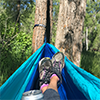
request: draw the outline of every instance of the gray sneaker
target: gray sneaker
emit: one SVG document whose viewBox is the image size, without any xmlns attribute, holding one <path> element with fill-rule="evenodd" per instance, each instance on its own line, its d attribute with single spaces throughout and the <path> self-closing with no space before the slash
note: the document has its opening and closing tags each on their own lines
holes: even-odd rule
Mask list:
<svg viewBox="0 0 100 100">
<path fill-rule="evenodd" d="M 58 52 L 52 57 L 52 61 L 53 67 L 52 68 L 52 72 L 58 76 L 60 80 L 59 79 L 58 84 L 59 86 L 62 82 L 62 78 L 61 74 L 62 70 L 64 67 L 64 54 L 62 52 Z"/>
<path fill-rule="evenodd" d="M 39 62 L 39 76 L 40 80 L 39 78 L 40 84 L 40 86 L 45 83 L 45 84 L 49 84 L 51 75 L 52 62 L 49 57 L 44 57 L 46 58 L 42 58 Z"/>
</svg>

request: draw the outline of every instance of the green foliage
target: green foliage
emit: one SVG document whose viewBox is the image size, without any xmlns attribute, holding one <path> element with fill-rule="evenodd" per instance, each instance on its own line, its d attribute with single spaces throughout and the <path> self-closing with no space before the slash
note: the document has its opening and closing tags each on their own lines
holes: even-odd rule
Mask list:
<svg viewBox="0 0 100 100">
<path fill-rule="evenodd" d="M 81 68 L 82 68 L 87 71 L 99 78 L 100 78 L 100 53 L 97 53 L 89 51 L 83 51 L 81 57 Z"/>
<path fill-rule="evenodd" d="M 4 0 L 0 1 L 0 85 L 2 85 L 13 72 L 26 60 L 31 56 L 32 51 L 31 47 L 32 43 L 32 38 L 34 21 L 35 11 L 35 3 L 32 1 L 34 0 L 21 0 L 20 5 L 21 6 L 20 11 L 20 33 L 18 30 L 18 24 L 16 24 L 17 8 L 18 3 L 16 1 L 12 0 Z M 90 4 L 90 0 L 87 0 L 87 9 L 85 21 L 84 26 L 84 34 L 87 26 L 89 29 L 89 35 L 88 37 L 90 41 L 89 47 L 92 49 L 92 48 L 96 48 L 100 50 L 100 33 L 99 35 L 100 29 L 100 5 L 100 0 L 99 0 L 96 2 L 91 1 L 91 3 Z M 100 69 L 100 53 L 96 52 L 94 53 L 90 51 L 82 53 L 81 66 L 84 69 L 90 72 L 95 75 L 95 76 L 100 77 L 100 73 L 99 75 Z M 59 10 L 60 0 L 53 0 L 53 29 L 52 44 L 55 44 L 55 38 L 57 27 L 58 16 Z"/>
<path fill-rule="evenodd" d="M 20 33 L 16 36 L 16 38 L 10 42 L 10 45 L 6 45 L 2 50 L 1 52 L 0 63 L 0 72 L 1 70 L 0 75 L 0 81 L 1 79 L 0 84 L 1 86 L 3 82 L 6 81 L 6 80 L 19 66 L 31 55 L 32 51 L 31 47 L 32 39 L 32 34 Z"/>
<path fill-rule="evenodd" d="M 22 20 L 21 30 L 24 30 L 26 33 L 33 32 L 33 27 L 35 19 L 34 16 L 35 18 L 35 3 L 32 9 L 32 13 L 31 11 L 30 16 L 29 14 L 26 22 L 26 18 L 23 14 L 22 16 L 23 20 L 22 18 L 23 22 Z M 24 13 L 27 14 L 27 13 L 28 12 Z"/>
<path fill-rule="evenodd" d="M 91 73 L 97 77 L 99 77 L 100 79 L 100 52 L 99 54 L 100 50 L 100 12 L 99 14 L 100 10 L 100 0 L 92 1 L 94 0 L 87 0 L 86 14 L 85 18 L 84 27 L 84 35 L 86 31 L 86 26 L 88 29 L 88 33 L 89 47 L 89 51 L 83 51 L 81 57 L 81 68 L 82 68 Z M 85 38 L 82 40 L 85 41 Z M 92 50 L 96 49 L 95 50 L 95 51 Z"/>
<path fill-rule="evenodd" d="M 3 0 L 5 1 L 0 1 L 0 85 L 2 85 L 13 72 L 26 60 L 31 56 L 32 50 L 32 39 L 33 29 L 35 13 L 35 5 L 32 0 L 21 0 L 21 6 L 22 8 L 20 10 L 20 24 L 21 24 L 20 28 L 20 32 L 17 30 L 19 30 L 17 26 L 19 25 L 15 23 L 16 19 L 15 21 L 14 17 L 17 13 L 15 9 L 17 5 L 16 2 L 10 3 L 13 1 L 9 0 Z M 26 4 L 26 9 L 25 9 L 24 5 L 25 6 Z M 7 6 L 8 5 L 10 6 Z M 11 10 L 12 9 L 14 10 Z M 14 13 L 14 16 L 13 15 Z"/>
<path fill-rule="evenodd" d="M 84 34 L 86 31 L 86 27 L 88 27 L 88 33 L 89 47 L 89 51 L 83 51 L 81 57 L 81 68 L 82 68 L 87 71 L 91 73 L 97 77 L 99 77 L 100 79 L 100 52 L 99 54 L 100 46 L 100 32 L 99 34 L 100 30 L 100 12 L 99 14 L 100 10 L 100 0 L 94 1 L 87 0 L 86 15 L 84 25 Z M 96 51 L 93 51 L 93 50 L 95 47 Z M 85 39 L 86 38 L 82 39 L 85 40 Z"/>
<path fill-rule="evenodd" d="M 33 4 L 34 6 L 34 1 L 32 0 L 4 0 L 4 3 L 3 8 L 6 9 L 6 13 L 8 16 L 12 16 L 12 19 L 9 19 L 13 21 L 13 22 L 17 22 L 16 21 L 18 15 L 16 14 L 18 14 L 18 10 L 17 6 L 20 5 L 20 13 L 21 17 L 20 15 L 20 20 L 24 20 L 23 19 L 22 15 L 24 15 L 24 19 L 29 17 L 27 16 L 32 12 Z"/>
<path fill-rule="evenodd" d="M 59 8 L 60 4 L 60 0 L 53 0 L 53 27 L 52 34 L 53 32 L 52 38 L 52 42 L 50 43 L 55 44 L 55 39 L 57 27 L 58 18 Z"/>
<path fill-rule="evenodd" d="M 94 48 L 98 50 L 99 52 L 100 50 L 100 34 L 97 34 L 96 38 L 94 40 L 92 50 Z"/>
<path fill-rule="evenodd" d="M 91 0 L 87 0 L 86 15 L 84 25 L 84 34 L 86 31 L 86 26 L 88 28 L 88 32 L 89 46 L 89 50 L 92 50 L 94 48 L 100 50 L 99 47 L 100 42 L 99 44 L 100 38 L 99 39 L 100 26 L 100 0 L 93 1 Z"/>
</svg>

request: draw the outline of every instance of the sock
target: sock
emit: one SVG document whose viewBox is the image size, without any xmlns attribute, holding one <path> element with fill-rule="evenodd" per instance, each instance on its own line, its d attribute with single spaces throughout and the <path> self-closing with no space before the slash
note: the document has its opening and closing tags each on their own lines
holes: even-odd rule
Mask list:
<svg viewBox="0 0 100 100">
<path fill-rule="evenodd" d="M 59 78 L 56 74 L 54 74 L 50 77 L 50 79 L 55 76 L 57 76 Z M 60 79 L 59 79 L 60 80 Z"/>
<path fill-rule="evenodd" d="M 41 84 L 40 90 L 42 90 L 42 88 L 49 85 L 50 84 L 45 84 L 45 82 L 42 86 Z"/>
</svg>

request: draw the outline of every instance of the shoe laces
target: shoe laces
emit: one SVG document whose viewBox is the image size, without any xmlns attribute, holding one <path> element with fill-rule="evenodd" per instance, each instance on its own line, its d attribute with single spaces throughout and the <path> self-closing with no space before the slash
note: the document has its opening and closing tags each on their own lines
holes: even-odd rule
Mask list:
<svg viewBox="0 0 100 100">
<path fill-rule="evenodd" d="M 43 70 L 45 73 L 43 76 L 43 79 L 40 80 L 47 79 L 48 77 L 48 73 L 50 73 L 50 68 L 46 68 L 43 64 L 42 66 L 44 66 L 42 70 L 41 69 L 40 74 Z"/>
<path fill-rule="evenodd" d="M 57 69 L 59 72 L 60 74 L 61 65 L 61 61 L 57 62 L 55 59 L 53 66 L 53 68 Z"/>
</svg>

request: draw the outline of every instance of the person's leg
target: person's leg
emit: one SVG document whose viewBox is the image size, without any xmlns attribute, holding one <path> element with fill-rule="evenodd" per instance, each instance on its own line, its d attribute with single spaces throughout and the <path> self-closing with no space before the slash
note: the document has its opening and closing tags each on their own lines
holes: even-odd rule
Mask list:
<svg viewBox="0 0 100 100">
<path fill-rule="evenodd" d="M 44 100 L 60 100 L 60 97 L 58 93 L 57 87 L 57 83 L 59 79 L 57 75 L 52 73 L 50 69 L 51 67 L 52 61 L 51 63 L 50 59 L 44 58 L 45 59 L 41 59 L 39 66 L 39 70 L 40 82 L 40 89 L 42 92 L 44 96 Z"/>
<path fill-rule="evenodd" d="M 50 82 L 48 86 L 46 88 L 46 85 L 43 89 L 42 87 L 42 92 L 44 96 L 44 100 L 60 100 L 60 96 L 58 92 L 57 83 L 59 80 L 58 76 L 56 75 L 54 75 L 54 76 L 50 78 Z"/>
<path fill-rule="evenodd" d="M 43 94 L 44 92 L 44 91 L 48 90 L 47 89 L 48 84 L 49 86 L 51 73 L 50 71 L 52 66 L 52 60 L 51 62 L 50 58 L 46 57 L 44 58 L 42 58 L 39 63 L 39 76 L 40 80 L 39 78 L 40 82 L 40 91 L 41 89 Z"/>
<path fill-rule="evenodd" d="M 57 83 L 59 80 L 59 79 L 56 75 L 54 76 L 50 79 L 50 84 L 47 86 L 45 86 L 41 89 L 42 91 L 43 94 L 47 89 L 52 89 L 56 91 L 57 92 L 58 92 Z"/>
<path fill-rule="evenodd" d="M 61 74 L 62 68 L 64 68 L 64 57 L 63 53 L 59 52 L 55 54 L 52 59 L 52 63 L 50 60 L 45 59 L 41 60 L 40 64 L 38 65 L 40 65 L 39 68 L 40 80 L 43 80 L 41 81 L 43 82 L 40 81 L 40 90 L 42 90 L 42 92 L 44 95 L 44 100 L 60 100 L 60 97 L 58 93 L 58 89 L 57 86 L 58 86 L 62 83 L 62 79 Z M 49 82 L 47 81 L 50 80 Z"/>
<path fill-rule="evenodd" d="M 45 87 L 41 88 L 42 93 L 43 93 L 47 90 L 48 86 L 43 86 Z"/>
<path fill-rule="evenodd" d="M 53 76 L 50 80 L 50 84 L 48 85 L 47 89 L 52 89 L 56 91 L 57 92 L 58 92 L 57 83 L 59 79 L 57 76 Z"/>
</svg>

